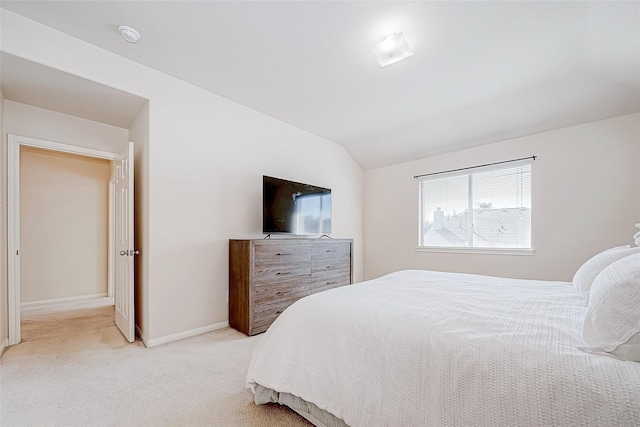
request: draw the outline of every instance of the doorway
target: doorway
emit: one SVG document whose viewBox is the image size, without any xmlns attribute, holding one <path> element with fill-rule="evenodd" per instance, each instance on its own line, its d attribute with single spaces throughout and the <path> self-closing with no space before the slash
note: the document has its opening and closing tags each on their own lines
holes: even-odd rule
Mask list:
<svg viewBox="0 0 640 427">
<path fill-rule="evenodd" d="M 9 345 L 20 343 L 21 291 L 21 263 L 20 259 L 21 241 L 21 224 L 20 201 L 20 162 L 21 148 L 27 151 L 38 153 L 38 150 L 46 150 L 57 157 L 74 156 L 82 156 L 82 158 L 102 162 L 110 162 L 111 175 L 122 166 L 123 159 L 121 155 L 75 146 L 13 135 L 9 135 L 8 142 L 8 190 L 9 202 L 8 229 L 9 279 L 8 283 L 9 327 Z M 114 233 L 118 222 L 114 220 L 117 204 L 114 200 L 114 180 L 109 181 L 107 210 L 108 224 L 108 248 L 105 254 L 106 258 L 108 282 L 117 300 L 119 293 L 126 294 L 128 305 L 133 306 L 133 284 L 132 280 L 124 284 L 120 283 L 114 272 L 117 264 L 122 264 L 122 260 L 116 260 L 114 254 L 116 249 Z M 127 326 L 123 329 L 133 330 L 133 312 L 126 320 L 132 324 Z M 83 247 L 77 247 L 75 251 L 82 251 Z M 131 202 L 131 218 L 133 215 L 133 207 Z M 127 153 L 132 151 L 131 147 L 127 147 Z M 127 336 L 128 340 L 132 342 L 132 336 Z"/>
</svg>

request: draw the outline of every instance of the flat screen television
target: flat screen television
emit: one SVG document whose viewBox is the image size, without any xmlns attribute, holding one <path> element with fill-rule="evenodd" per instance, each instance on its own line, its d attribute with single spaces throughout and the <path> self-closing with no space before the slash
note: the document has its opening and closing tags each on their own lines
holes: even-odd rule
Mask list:
<svg viewBox="0 0 640 427">
<path fill-rule="evenodd" d="M 331 231 L 331 189 L 267 176 L 263 176 L 263 234 L 281 233 L 297 235 L 329 235 Z"/>
</svg>

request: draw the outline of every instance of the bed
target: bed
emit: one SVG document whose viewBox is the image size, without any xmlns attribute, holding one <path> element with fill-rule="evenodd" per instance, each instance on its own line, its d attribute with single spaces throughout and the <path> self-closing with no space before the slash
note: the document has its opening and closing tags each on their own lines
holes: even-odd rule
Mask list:
<svg viewBox="0 0 640 427">
<path fill-rule="evenodd" d="M 318 426 L 603 426 L 640 426 L 640 364 L 601 352 L 584 341 L 583 329 L 588 308 L 582 295 L 572 282 L 535 281 L 430 271 L 406 270 L 389 274 L 380 278 L 308 296 L 290 306 L 274 323 L 256 346 L 245 381 L 257 404 L 274 402 L 289 406 Z M 640 253 L 631 261 L 640 262 Z"/>
</svg>

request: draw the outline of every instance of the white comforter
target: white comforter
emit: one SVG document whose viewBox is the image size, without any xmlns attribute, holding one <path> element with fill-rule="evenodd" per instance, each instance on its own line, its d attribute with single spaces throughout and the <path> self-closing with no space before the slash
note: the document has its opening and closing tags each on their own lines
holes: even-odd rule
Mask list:
<svg viewBox="0 0 640 427">
<path fill-rule="evenodd" d="M 247 385 L 253 389 L 256 384 L 300 397 L 343 420 L 350 426 L 640 426 L 640 363 L 619 361 L 610 357 L 585 353 L 576 347 L 584 346 L 581 331 L 585 308 L 583 301 L 569 282 L 544 282 L 412 270 L 393 273 L 378 279 L 335 289 L 304 298 L 287 309 L 268 330 L 256 347 L 247 376 Z"/>
</svg>

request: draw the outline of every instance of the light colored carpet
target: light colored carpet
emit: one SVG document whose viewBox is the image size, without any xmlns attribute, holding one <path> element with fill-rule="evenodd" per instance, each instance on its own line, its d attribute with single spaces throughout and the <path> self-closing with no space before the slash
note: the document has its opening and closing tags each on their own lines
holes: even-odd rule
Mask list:
<svg viewBox="0 0 640 427">
<path fill-rule="evenodd" d="M 248 337 L 230 328 L 147 349 L 140 341 L 128 344 L 114 325 L 113 306 L 101 308 L 23 318 L 22 332 L 23 342 L 6 350 L 0 362 L 0 425 L 4 427 L 17 426 L 296 426 L 306 427 L 312 425 L 289 409 L 278 405 L 254 405 L 250 391 L 244 387 L 244 380 L 253 349 L 262 336 Z"/>
</svg>

